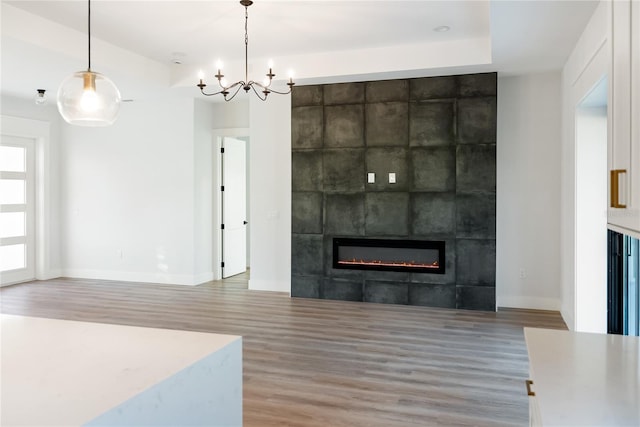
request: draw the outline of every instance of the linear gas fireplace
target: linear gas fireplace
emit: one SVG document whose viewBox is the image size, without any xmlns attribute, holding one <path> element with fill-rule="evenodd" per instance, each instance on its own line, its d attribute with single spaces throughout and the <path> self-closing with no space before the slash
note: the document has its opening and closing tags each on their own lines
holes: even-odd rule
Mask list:
<svg viewBox="0 0 640 427">
<path fill-rule="evenodd" d="M 333 268 L 344 269 L 376 270 L 441 274 L 445 274 L 445 241 L 437 241 L 400 240 L 382 239 L 349 238 L 333 238 Z"/>
</svg>

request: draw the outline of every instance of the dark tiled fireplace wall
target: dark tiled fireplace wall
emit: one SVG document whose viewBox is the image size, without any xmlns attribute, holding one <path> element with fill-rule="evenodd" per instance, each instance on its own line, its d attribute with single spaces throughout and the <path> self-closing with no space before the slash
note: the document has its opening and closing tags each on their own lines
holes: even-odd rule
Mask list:
<svg viewBox="0 0 640 427">
<path fill-rule="evenodd" d="M 441 77 L 294 87 L 292 100 L 292 296 L 483 310 L 495 310 L 496 150 L 496 129 L 497 75 L 493 73 Z M 333 237 L 360 237 L 421 240 L 442 240 L 446 242 L 446 273 L 440 274 L 332 269 L 332 241 Z M 367 173 L 376 173 L 376 183 L 367 183 Z M 396 184 L 388 183 L 388 173 L 396 173 Z"/>
</svg>

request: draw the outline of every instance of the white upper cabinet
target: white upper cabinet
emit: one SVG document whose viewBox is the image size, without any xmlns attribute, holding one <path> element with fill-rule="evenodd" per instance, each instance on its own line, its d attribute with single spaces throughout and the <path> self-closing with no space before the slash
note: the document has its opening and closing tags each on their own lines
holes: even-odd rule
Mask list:
<svg viewBox="0 0 640 427">
<path fill-rule="evenodd" d="M 609 104 L 609 178 L 608 223 L 619 231 L 637 235 L 640 231 L 640 0 L 618 0 L 611 2 L 611 58 Z"/>
</svg>

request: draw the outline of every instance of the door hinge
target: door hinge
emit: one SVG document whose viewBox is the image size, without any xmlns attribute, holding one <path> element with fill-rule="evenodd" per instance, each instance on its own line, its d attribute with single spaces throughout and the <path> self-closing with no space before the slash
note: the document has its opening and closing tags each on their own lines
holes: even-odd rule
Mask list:
<svg viewBox="0 0 640 427">
<path fill-rule="evenodd" d="M 223 262 L 221 262 L 221 267 L 225 268 L 223 267 L 225 267 L 225 263 Z"/>
<path fill-rule="evenodd" d="M 221 154 L 224 154 L 225 150 L 224 147 L 221 147 L 221 151 L 220 149 Z"/>
<path fill-rule="evenodd" d="M 221 187 L 221 191 L 225 191 L 225 189 L 224 185 L 222 186 Z"/>
<path fill-rule="evenodd" d="M 221 224 L 221 229 L 225 230 L 223 229 L 225 228 L 224 224 Z"/>
</svg>

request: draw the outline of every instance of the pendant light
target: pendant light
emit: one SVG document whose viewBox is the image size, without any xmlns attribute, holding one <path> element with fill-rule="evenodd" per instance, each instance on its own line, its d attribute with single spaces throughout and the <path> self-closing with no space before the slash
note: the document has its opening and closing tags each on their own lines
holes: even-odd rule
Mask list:
<svg viewBox="0 0 640 427">
<path fill-rule="evenodd" d="M 73 125 L 84 126 L 108 126 L 114 123 L 118 115 L 121 99 L 120 92 L 111 80 L 105 76 L 91 70 L 91 0 L 88 0 L 88 67 L 86 71 L 79 71 L 72 74 L 63 81 L 58 89 L 57 98 L 58 110 L 65 121 Z"/>
</svg>

